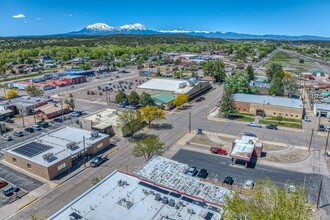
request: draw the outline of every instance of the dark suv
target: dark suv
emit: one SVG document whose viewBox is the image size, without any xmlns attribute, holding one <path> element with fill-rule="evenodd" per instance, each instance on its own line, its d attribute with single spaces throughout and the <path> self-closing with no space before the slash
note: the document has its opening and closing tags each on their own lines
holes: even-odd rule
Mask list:
<svg viewBox="0 0 330 220">
<path fill-rule="evenodd" d="M 23 132 L 21 131 L 16 131 L 12 134 L 15 136 L 20 137 L 24 136 Z"/>
<path fill-rule="evenodd" d="M 228 176 L 227 175 L 223 181 L 224 184 L 233 185 L 234 181 L 234 179 L 232 177 Z"/>
</svg>

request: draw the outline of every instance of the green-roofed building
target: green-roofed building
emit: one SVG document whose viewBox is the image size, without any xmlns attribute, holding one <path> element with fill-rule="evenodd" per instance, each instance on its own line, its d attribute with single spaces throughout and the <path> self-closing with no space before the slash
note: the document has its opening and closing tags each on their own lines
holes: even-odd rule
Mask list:
<svg viewBox="0 0 330 220">
<path fill-rule="evenodd" d="M 319 76 L 324 76 L 325 74 L 325 72 L 321 69 L 315 69 L 317 68 L 313 69 L 310 71 L 314 74 L 312 75 Z"/>
<path fill-rule="evenodd" d="M 173 102 L 175 98 L 176 97 L 166 94 L 162 94 L 164 93 L 160 94 L 158 94 L 150 97 L 154 100 L 154 101 L 156 105 L 164 109 L 171 109 L 173 106 Z"/>
</svg>

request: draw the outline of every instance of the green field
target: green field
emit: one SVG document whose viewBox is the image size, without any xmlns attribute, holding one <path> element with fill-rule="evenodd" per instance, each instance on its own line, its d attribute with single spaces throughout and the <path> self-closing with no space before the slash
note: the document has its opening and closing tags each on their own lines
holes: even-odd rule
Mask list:
<svg viewBox="0 0 330 220">
<path fill-rule="evenodd" d="M 302 124 L 300 123 L 295 123 L 283 122 L 283 121 L 279 123 L 277 122 L 264 120 L 260 120 L 259 123 L 262 124 L 268 125 L 270 124 L 274 124 L 281 127 L 294 128 L 298 129 L 302 129 Z"/>
</svg>

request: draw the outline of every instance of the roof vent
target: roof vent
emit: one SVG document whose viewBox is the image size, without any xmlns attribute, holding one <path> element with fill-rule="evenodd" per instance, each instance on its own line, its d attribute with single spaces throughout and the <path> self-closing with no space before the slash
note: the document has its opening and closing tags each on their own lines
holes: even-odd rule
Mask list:
<svg viewBox="0 0 330 220">
<path fill-rule="evenodd" d="M 46 154 L 45 154 L 42 156 L 45 161 L 50 162 L 51 162 L 57 159 L 54 154 L 55 153 L 48 153 Z"/>
<path fill-rule="evenodd" d="M 75 142 L 71 142 L 66 145 L 67 149 L 74 150 L 78 148 L 77 145 L 77 143 Z"/>
<path fill-rule="evenodd" d="M 117 204 L 128 209 L 132 207 L 133 206 L 133 202 L 129 201 L 124 198 L 122 199 L 120 199 Z"/>
<path fill-rule="evenodd" d="M 95 131 L 94 130 L 91 134 L 91 138 L 94 139 L 98 137 L 99 137 L 99 132 Z"/>
</svg>

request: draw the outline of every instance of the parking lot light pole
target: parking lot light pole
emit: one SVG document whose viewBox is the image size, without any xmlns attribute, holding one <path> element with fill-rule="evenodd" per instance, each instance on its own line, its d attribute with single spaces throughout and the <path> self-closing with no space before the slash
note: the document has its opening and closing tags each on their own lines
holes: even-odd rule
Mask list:
<svg viewBox="0 0 330 220">
<path fill-rule="evenodd" d="M 321 193 L 323 184 L 323 180 L 321 180 L 318 193 L 317 202 L 316 207 L 318 210 L 319 206 Z"/>
<path fill-rule="evenodd" d="M 191 112 L 189 112 L 189 133 L 191 133 Z"/>
<path fill-rule="evenodd" d="M 309 152 L 312 144 L 313 135 L 314 131 L 314 129 L 313 127 L 311 134 L 309 145 L 308 150 Z"/>
<path fill-rule="evenodd" d="M 322 109 L 320 109 L 319 115 L 318 126 L 317 131 L 320 131 L 320 123 L 321 119 Z"/>
</svg>

